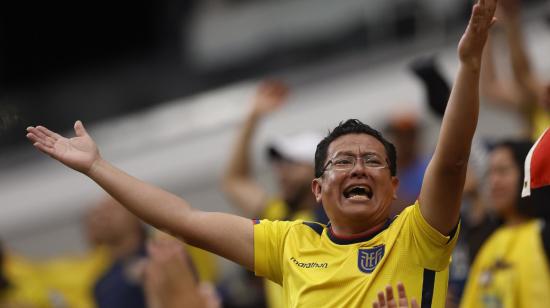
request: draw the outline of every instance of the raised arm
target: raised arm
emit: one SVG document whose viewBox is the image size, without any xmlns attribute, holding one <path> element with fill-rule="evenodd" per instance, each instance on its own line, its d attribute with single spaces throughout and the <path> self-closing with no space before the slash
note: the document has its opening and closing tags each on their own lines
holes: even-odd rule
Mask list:
<svg viewBox="0 0 550 308">
<path fill-rule="evenodd" d="M 522 32 L 520 16 L 520 2 L 517 0 L 501 0 L 499 5 L 500 7 L 500 14 L 499 18 L 505 29 L 508 45 L 510 52 L 512 66 L 514 78 L 520 93 L 520 98 L 524 104 L 533 104 L 537 102 L 539 93 L 542 87 L 536 77 L 531 67 L 525 46 L 524 39 Z"/>
<path fill-rule="evenodd" d="M 248 217 L 258 217 L 263 211 L 267 203 L 267 194 L 265 189 L 261 187 L 255 179 L 252 171 L 250 153 L 251 143 L 253 135 L 260 120 L 280 106 L 285 101 L 287 94 L 287 88 L 283 84 L 276 82 L 263 82 L 259 87 L 253 102 L 252 108 L 246 119 L 237 139 L 233 153 L 231 157 L 223 178 L 223 189 L 226 195 L 230 198 L 231 202 L 242 210 Z"/>
<path fill-rule="evenodd" d="M 172 194 L 131 176 L 118 169 L 103 159 L 95 143 L 86 131 L 81 122 L 77 120 L 75 127 L 76 137 L 68 139 L 41 126 L 27 128 L 27 137 L 36 148 L 67 166 L 88 176 L 130 211 L 146 222 L 175 236 L 183 239 L 190 244 L 210 251 L 240 264 L 253 270 L 253 226 L 250 220 L 242 217 L 219 213 L 205 212 L 193 209 L 186 201 Z"/>
<path fill-rule="evenodd" d="M 443 234 L 449 234 L 455 228 L 458 221 L 461 199 L 465 178 L 472 139 L 477 125 L 479 106 L 479 81 L 483 48 L 487 39 L 489 29 L 494 21 L 494 14 L 496 7 L 496 0 L 480 0 L 473 8 L 469 23 L 458 45 L 458 52 L 460 64 L 457 75 L 449 100 L 434 155 L 427 168 L 419 198 L 421 212 L 431 226 Z"/>
<path fill-rule="evenodd" d="M 481 94 L 488 99 L 488 102 L 494 105 L 520 110 L 522 105 L 522 99 L 516 86 L 508 80 L 506 81 L 499 77 L 495 65 L 495 49 L 493 45 L 495 41 L 493 37 L 495 33 L 491 33 L 489 37 L 483 53 L 482 67 L 481 71 L 480 90 Z"/>
</svg>

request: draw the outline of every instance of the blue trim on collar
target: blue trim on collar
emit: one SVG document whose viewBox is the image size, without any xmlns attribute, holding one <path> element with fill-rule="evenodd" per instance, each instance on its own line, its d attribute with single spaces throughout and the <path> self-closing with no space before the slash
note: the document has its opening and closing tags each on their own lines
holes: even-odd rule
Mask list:
<svg viewBox="0 0 550 308">
<path fill-rule="evenodd" d="M 355 238 L 340 238 L 335 235 L 334 234 L 331 229 L 331 225 L 330 222 L 327 226 L 327 235 L 332 242 L 336 244 L 342 245 L 353 244 L 368 241 L 388 228 L 393 221 L 395 219 L 390 219 L 388 218 L 385 223 L 381 229 L 371 234 L 365 235 L 367 236 L 362 236 Z"/>
</svg>

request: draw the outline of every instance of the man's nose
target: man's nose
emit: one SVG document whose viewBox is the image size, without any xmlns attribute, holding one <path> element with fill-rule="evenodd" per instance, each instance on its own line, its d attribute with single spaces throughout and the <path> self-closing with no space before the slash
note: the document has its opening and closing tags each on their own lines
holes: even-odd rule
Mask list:
<svg viewBox="0 0 550 308">
<path fill-rule="evenodd" d="M 353 177 L 364 177 L 368 175 L 368 171 L 367 173 L 368 168 L 364 164 L 362 159 L 358 159 L 355 163 L 350 172 L 350 175 Z"/>
</svg>

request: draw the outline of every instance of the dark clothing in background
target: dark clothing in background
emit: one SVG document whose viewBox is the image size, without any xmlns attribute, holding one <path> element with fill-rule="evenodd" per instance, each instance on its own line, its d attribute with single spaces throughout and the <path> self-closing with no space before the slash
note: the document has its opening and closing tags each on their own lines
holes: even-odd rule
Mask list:
<svg viewBox="0 0 550 308">
<path fill-rule="evenodd" d="M 132 269 L 136 266 L 138 261 L 146 256 L 145 247 L 142 247 L 135 255 L 125 259 L 116 261 L 97 282 L 94 289 L 94 297 L 98 308 L 146 308 L 146 303 L 141 283 L 132 275 Z"/>
</svg>

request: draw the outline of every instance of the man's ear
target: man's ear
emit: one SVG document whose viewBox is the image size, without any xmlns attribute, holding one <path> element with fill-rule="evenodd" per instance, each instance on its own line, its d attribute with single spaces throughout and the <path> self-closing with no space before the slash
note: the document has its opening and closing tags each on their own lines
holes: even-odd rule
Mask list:
<svg viewBox="0 0 550 308">
<path fill-rule="evenodd" d="M 312 191 L 315 197 L 316 202 L 320 203 L 322 199 L 321 197 L 322 187 L 322 182 L 321 178 L 317 178 L 313 179 L 311 186 Z"/>
<path fill-rule="evenodd" d="M 393 199 L 396 200 L 398 198 L 397 193 L 397 191 L 399 187 L 399 180 L 396 176 L 392 176 L 392 180 L 393 194 Z"/>
</svg>

